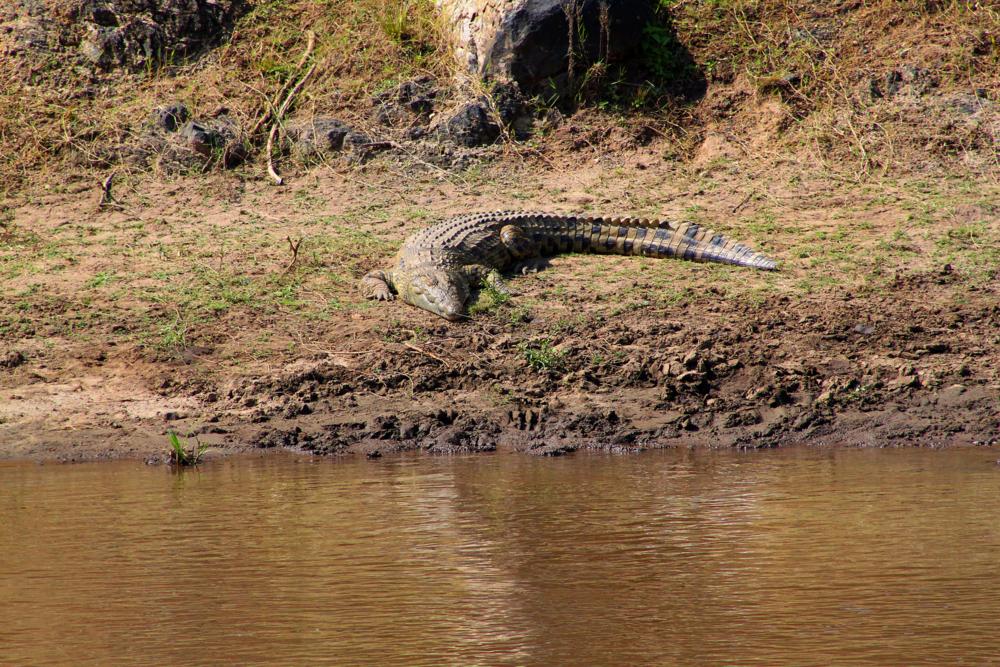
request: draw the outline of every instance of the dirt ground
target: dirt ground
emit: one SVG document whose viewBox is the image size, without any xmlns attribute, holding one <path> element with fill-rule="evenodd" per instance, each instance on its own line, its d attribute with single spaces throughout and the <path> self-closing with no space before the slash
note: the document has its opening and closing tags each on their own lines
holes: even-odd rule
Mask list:
<svg viewBox="0 0 1000 667">
<path fill-rule="evenodd" d="M 378 455 L 411 448 L 433 453 L 510 450 L 555 456 L 582 447 L 624 452 L 653 447 L 770 447 L 782 445 L 915 446 L 993 445 L 1000 437 L 1000 221 L 1000 189 L 992 178 L 959 171 L 846 179 L 803 150 L 799 157 L 776 156 L 709 134 L 693 161 L 676 161 L 666 143 L 622 127 L 599 133 L 570 120 L 538 151 L 505 149 L 462 172 L 449 172 L 397 155 L 359 166 L 327 165 L 294 175 L 280 188 L 253 173 L 131 179 L 116 186 L 120 207 L 97 211 L 100 183 L 84 178 L 9 203 L 0 274 L 0 457 L 72 461 L 123 457 L 164 460 L 170 430 L 212 446 L 215 454 L 283 446 L 325 454 Z M 518 294 L 504 303 L 482 294 L 467 322 L 450 323 L 401 303 L 366 303 L 355 284 L 366 271 L 386 264 L 406 235 L 450 214 L 493 208 L 658 216 L 695 221 L 752 244 L 781 262 L 776 273 L 675 261 L 599 256 L 559 256 L 541 273 L 511 279 Z"/>
</svg>

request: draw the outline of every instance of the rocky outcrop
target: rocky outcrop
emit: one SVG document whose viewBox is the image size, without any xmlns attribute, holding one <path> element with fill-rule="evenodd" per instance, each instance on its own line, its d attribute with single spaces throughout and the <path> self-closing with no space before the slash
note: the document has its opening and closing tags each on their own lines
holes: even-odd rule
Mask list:
<svg viewBox="0 0 1000 667">
<path fill-rule="evenodd" d="M 576 72 L 595 62 L 622 60 L 634 54 L 641 41 L 637 37 L 653 16 L 654 4 L 651 0 L 438 0 L 438 4 L 450 24 L 456 45 L 456 54 L 465 70 L 480 77 L 515 80 L 524 92 L 531 94 L 565 90 Z"/>
<path fill-rule="evenodd" d="M 106 69 L 121 67 L 136 69 L 166 62 L 174 58 L 187 56 L 215 43 L 224 33 L 224 29 L 242 10 L 243 3 L 235 0 L 86 0 L 80 6 L 79 17 L 86 27 L 86 33 L 79 46 L 83 57 L 93 65 Z"/>
<path fill-rule="evenodd" d="M 187 57 L 218 43 L 225 37 L 228 26 L 246 10 L 247 4 L 244 0 L 15 0 L 12 7 L 0 8 L 0 39 L 0 52 L 10 55 L 29 55 L 48 52 L 65 54 L 76 52 L 85 63 L 103 70 L 125 69 L 136 70 L 153 67 Z"/>
<path fill-rule="evenodd" d="M 131 139 L 116 149 L 114 159 L 136 167 L 146 167 L 155 163 L 162 169 L 169 172 L 216 167 L 232 168 L 242 163 L 248 156 L 246 138 L 239 124 L 225 108 L 217 109 L 211 117 L 193 118 L 188 108 L 182 102 L 173 102 L 153 109 L 146 121 L 137 127 Z"/>
</svg>

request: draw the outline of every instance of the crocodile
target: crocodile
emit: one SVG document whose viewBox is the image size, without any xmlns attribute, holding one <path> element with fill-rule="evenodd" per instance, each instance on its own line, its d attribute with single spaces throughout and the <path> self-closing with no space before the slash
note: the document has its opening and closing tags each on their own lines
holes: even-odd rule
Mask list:
<svg viewBox="0 0 1000 667">
<path fill-rule="evenodd" d="M 776 262 L 744 245 L 694 223 L 679 223 L 654 219 L 509 211 L 496 211 L 456 216 L 422 230 L 407 239 L 398 254 L 393 269 L 371 271 L 361 280 L 361 290 L 368 299 L 391 300 L 397 295 L 405 302 L 453 321 L 463 319 L 465 305 L 473 289 L 487 284 L 505 295 L 511 293 L 503 281 L 502 272 L 560 253 L 596 253 L 665 258 L 673 257 L 696 261 L 722 263 L 774 271 Z"/>
</svg>

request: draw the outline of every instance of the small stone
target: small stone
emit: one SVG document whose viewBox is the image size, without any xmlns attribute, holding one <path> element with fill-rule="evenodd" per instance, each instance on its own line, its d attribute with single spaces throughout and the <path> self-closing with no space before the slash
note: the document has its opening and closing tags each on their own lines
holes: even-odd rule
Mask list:
<svg viewBox="0 0 1000 667">
<path fill-rule="evenodd" d="M 792 428 L 797 431 L 800 431 L 808 427 L 815 419 L 815 413 L 807 411 L 800 414 L 792 423 Z"/>
<path fill-rule="evenodd" d="M 153 126 L 165 132 L 174 132 L 190 119 L 190 113 L 187 107 L 183 103 L 175 102 L 174 103 L 154 109 L 151 115 L 150 121 Z"/>
<path fill-rule="evenodd" d="M 25 363 L 26 359 L 25 355 L 22 352 L 14 350 L 0 356 L 0 367 L 12 369 L 17 367 Z"/>
<path fill-rule="evenodd" d="M 192 120 L 185 124 L 179 134 L 186 145 L 198 153 L 205 156 L 211 156 L 214 150 L 218 149 L 224 144 L 224 140 L 220 133 L 207 125 Z"/>
<path fill-rule="evenodd" d="M 287 131 L 289 137 L 293 143 L 293 150 L 300 156 L 324 155 L 342 150 L 347 136 L 353 132 L 349 126 L 337 119 L 326 117 L 319 117 L 306 121 L 289 124 Z"/>
<path fill-rule="evenodd" d="M 500 134 L 500 128 L 492 119 L 487 105 L 480 101 L 474 101 L 463 105 L 443 123 L 438 128 L 438 132 L 441 137 L 461 146 L 472 147 L 488 144 L 496 140 Z"/>
</svg>

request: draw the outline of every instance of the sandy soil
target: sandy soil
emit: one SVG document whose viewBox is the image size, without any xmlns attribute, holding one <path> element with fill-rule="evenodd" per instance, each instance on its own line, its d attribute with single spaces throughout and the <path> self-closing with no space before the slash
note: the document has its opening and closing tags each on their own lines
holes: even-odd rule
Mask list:
<svg viewBox="0 0 1000 667">
<path fill-rule="evenodd" d="M 844 180 L 809 157 L 775 159 L 710 135 L 692 163 L 674 162 L 667 146 L 621 128 L 599 134 L 570 122 L 549 139 L 549 150 L 496 157 L 457 174 L 391 156 L 361 167 L 325 166 L 292 177 L 288 186 L 276 188 L 255 174 L 132 179 L 117 186 L 121 208 L 96 211 L 99 183 L 80 181 L 12 203 L 5 231 L 0 322 L 0 457 L 78 460 L 124 457 L 163 459 L 169 430 L 195 437 L 222 453 L 276 447 L 373 456 L 402 449 L 445 452 L 511 449 L 555 456 L 583 446 L 627 452 L 660 446 L 767 447 L 790 444 L 888 446 L 992 445 L 1000 436 L 1000 283 L 997 278 L 998 190 L 995 182 L 958 173 Z M 635 258 L 572 256 L 555 258 L 544 272 L 511 280 L 519 294 L 504 304 L 482 297 L 468 322 L 449 323 L 400 303 L 363 302 L 354 284 L 365 271 L 386 263 L 406 235 L 450 213 L 499 208 L 602 212 L 694 220 L 756 245 L 782 263 L 777 273 Z M 289 245 L 302 239 L 294 259 Z"/>
</svg>

